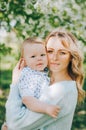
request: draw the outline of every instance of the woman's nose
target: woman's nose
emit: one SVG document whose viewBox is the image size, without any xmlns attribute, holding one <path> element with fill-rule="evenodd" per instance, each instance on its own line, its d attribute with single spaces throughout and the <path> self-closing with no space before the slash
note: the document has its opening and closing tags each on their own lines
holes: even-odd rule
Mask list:
<svg viewBox="0 0 86 130">
<path fill-rule="evenodd" d="M 53 58 L 53 60 L 57 60 L 58 58 L 58 57 L 57 53 L 54 53 Z"/>
</svg>

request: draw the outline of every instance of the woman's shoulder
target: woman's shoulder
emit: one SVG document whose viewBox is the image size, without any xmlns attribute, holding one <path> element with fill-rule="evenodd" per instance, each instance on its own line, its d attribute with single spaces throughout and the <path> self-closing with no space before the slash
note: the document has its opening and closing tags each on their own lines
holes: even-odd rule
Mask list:
<svg viewBox="0 0 86 130">
<path fill-rule="evenodd" d="M 60 85 L 64 85 L 62 86 L 69 85 L 76 85 L 76 81 L 72 80 L 62 80 L 64 81 L 59 81 L 52 84 L 53 85 L 58 85 L 56 86 Z"/>
<path fill-rule="evenodd" d="M 53 94 L 55 98 L 57 98 L 57 99 L 64 99 L 64 97 L 67 97 L 67 99 L 64 100 L 69 100 L 70 98 L 73 98 L 74 97 L 75 100 L 77 98 L 77 86 L 76 86 L 76 82 L 71 80 L 71 81 L 61 81 L 53 84 L 49 87 L 49 91 L 48 92 L 50 95 L 52 95 L 53 98 Z M 69 99 L 68 99 L 69 98 Z"/>
<path fill-rule="evenodd" d="M 55 83 L 50 86 L 51 91 L 58 91 L 60 93 L 66 93 L 73 92 L 77 93 L 77 90 L 76 81 L 70 80 L 66 81 L 68 80 L 64 81 L 57 82 Z"/>
<path fill-rule="evenodd" d="M 62 84 L 64 87 L 65 89 L 65 87 L 69 89 L 77 88 L 76 87 L 76 81 L 72 80 L 64 80 L 66 81 L 61 81 L 60 84 Z"/>
<path fill-rule="evenodd" d="M 59 83 L 66 85 L 72 85 L 70 86 L 75 85 L 76 87 L 76 81 L 74 80 L 63 80 L 65 81 L 56 82 Z"/>
<path fill-rule="evenodd" d="M 72 80 L 65 80 L 61 81 L 54 83 L 57 85 L 61 84 L 63 86 L 70 86 L 68 85 L 72 86 L 76 86 L 76 81 Z"/>
</svg>

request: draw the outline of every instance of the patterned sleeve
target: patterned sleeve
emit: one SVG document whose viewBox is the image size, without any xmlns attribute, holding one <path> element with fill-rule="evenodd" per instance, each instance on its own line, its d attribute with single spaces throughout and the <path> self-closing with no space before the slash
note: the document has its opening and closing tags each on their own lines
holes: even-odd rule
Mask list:
<svg viewBox="0 0 86 130">
<path fill-rule="evenodd" d="M 46 76 L 39 72 L 36 72 L 30 69 L 28 70 L 25 68 L 24 68 L 21 74 L 19 81 L 19 87 L 20 95 L 21 97 L 26 96 L 33 96 L 37 98 L 39 98 L 43 91 L 49 84 L 49 82 L 47 76 Z"/>
<path fill-rule="evenodd" d="M 33 82 L 32 82 L 34 77 L 32 76 L 34 76 L 32 72 L 33 71 L 28 71 L 28 70 L 24 68 L 21 73 L 21 75 L 19 81 L 19 86 L 18 84 L 19 88 L 20 94 L 21 97 L 26 96 L 33 96 L 34 89 L 34 85 Z"/>
</svg>

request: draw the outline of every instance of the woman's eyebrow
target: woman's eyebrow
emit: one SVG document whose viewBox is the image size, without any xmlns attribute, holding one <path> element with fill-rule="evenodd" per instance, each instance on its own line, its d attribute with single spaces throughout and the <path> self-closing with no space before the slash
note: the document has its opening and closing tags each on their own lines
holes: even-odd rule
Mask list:
<svg viewBox="0 0 86 130">
<path fill-rule="evenodd" d="M 67 49 L 58 49 L 58 51 L 62 51 L 69 52 L 69 50 Z"/>
<path fill-rule="evenodd" d="M 47 48 L 47 50 L 50 49 L 54 50 L 54 48 Z"/>
<path fill-rule="evenodd" d="M 57 50 L 64 51 L 68 51 L 65 49 L 59 49 Z"/>
<path fill-rule="evenodd" d="M 67 49 L 59 49 L 56 51 L 62 51 L 69 52 L 69 50 Z M 47 48 L 47 50 L 54 50 L 56 49 L 49 47 L 51 48 Z"/>
</svg>

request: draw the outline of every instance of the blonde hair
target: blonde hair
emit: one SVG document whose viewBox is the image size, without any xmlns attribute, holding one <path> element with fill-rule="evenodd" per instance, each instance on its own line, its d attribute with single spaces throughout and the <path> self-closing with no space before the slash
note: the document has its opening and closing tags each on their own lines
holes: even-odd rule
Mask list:
<svg viewBox="0 0 86 130">
<path fill-rule="evenodd" d="M 61 29 L 58 29 L 50 33 L 46 39 L 46 45 L 48 41 L 51 37 L 52 38 L 55 37 L 59 39 L 63 45 L 67 48 L 71 55 L 71 60 L 68 67 L 68 72 L 72 79 L 76 81 L 78 93 L 78 100 L 79 102 L 83 101 L 84 97 L 85 97 L 85 93 L 83 89 L 82 90 L 84 76 L 83 69 L 83 57 L 82 53 L 81 53 L 78 45 L 78 41 L 77 40 L 73 34 L 65 30 Z"/>
<path fill-rule="evenodd" d="M 24 54 L 24 49 L 25 45 L 29 44 L 33 45 L 31 44 L 41 44 L 45 45 L 42 39 L 34 37 L 30 37 L 26 39 L 25 39 L 21 46 L 21 58 L 23 58 Z"/>
</svg>

